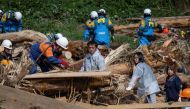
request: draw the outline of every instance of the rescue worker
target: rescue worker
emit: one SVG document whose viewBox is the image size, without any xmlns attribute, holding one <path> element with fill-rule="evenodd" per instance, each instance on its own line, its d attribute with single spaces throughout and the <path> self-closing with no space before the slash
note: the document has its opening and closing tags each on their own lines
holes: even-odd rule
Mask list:
<svg viewBox="0 0 190 109">
<path fill-rule="evenodd" d="M 3 31 L 4 33 L 8 32 L 12 32 L 21 31 L 22 29 L 22 22 L 21 18 L 22 20 L 22 16 L 21 12 L 16 12 L 9 10 L 11 11 L 8 11 L 4 13 L 2 18 L 1 21 L 2 23 L 3 21 Z"/>
<path fill-rule="evenodd" d="M 140 26 L 138 30 L 137 34 L 140 38 L 139 42 L 140 46 L 145 45 L 149 46 L 151 43 L 152 40 L 153 42 L 156 38 L 154 35 L 154 27 L 155 27 L 159 26 L 154 22 L 151 20 L 151 10 L 149 9 L 145 9 L 144 12 L 144 19 L 140 22 Z"/>
<path fill-rule="evenodd" d="M 89 41 L 93 40 L 94 35 L 93 32 L 93 28 L 94 24 L 93 21 L 98 18 L 98 13 L 96 11 L 92 11 L 90 14 L 90 19 L 86 21 L 85 28 L 85 30 L 83 34 L 83 40 L 85 41 Z"/>
<path fill-rule="evenodd" d="M 12 42 L 9 40 L 4 40 L 1 45 L 3 48 L 4 46 L 4 51 L 0 53 L 0 64 L 5 65 L 7 65 L 12 63 Z"/>
<path fill-rule="evenodd" d="M 3 15 L 3 11 L 1 9 L 0 12 L 0 33 L 3 33 L 3 22 L 1 22 L 1 19 Z"/>
<path fill-rule="evenodd" d="M 105 9 L 100 9 L 98 12 L 98 16 L 102 17 L 107 18 L 107 17 Z M 111 36 L 111 40 L 114 41 L 115 39 L 114 32 L 114 28 L 112 27 L 114 26 L 110 27 Z"/>
<path fill-rule="evenodd" d="M 41 68 L 42 72 L 47 72 L 54 69 L 52 67 L 51 63 L 52 64 L 57 65 L 63 68 L 68 68 L 69 66 L 67 62 L 63 60 L 58 58 L 58 55 L 55 54 L 59 53 L 57 54 L 62 54 L 62 51 L 66 49 L 67 49 L 68 42 L 67 38 L 63 37 L 62 37 L 58 39 L 54 42 L 47 42 L 37 43 L 33 45 L 32 46 L 30 51 L 31 59 Z M 31 72 L 34 73 L 36 72 Z"/>
<path fill-rule="evenodd" d="M 177 66 L 174 64 L 171 65 L 166 67 L 166 71 L 168 76 L 167 76 L 165 84 L 166 98 L 166 102 L 168 102 L 172 101 L 177 102 L 179 98 L 180 88 L 181 90 L 182 83 L 180 79 L 176 74 L 177 70 Z"/>
<path fill-rule="evenodd" d="M 181 97 L 181 101 L 184 102 L 190 102 L 190 88 L 185 88 L 180 94 L 179 96 Z M 189 107 L 184 107 L 181 109 L 190 109 L 190 105 Z"/>
<path fill-rule="evenodd" d="M 112 37 L 114 34 L 113 24 L 112 24 L 111 20 L 104 16 L 106 13 L 104 9 L 104 11 L 100 10 L 98 19 L 94 20 L 94 27 L 93 25 L 94 34 L 95 38 L 94 36 L 94 41 L 99 45 L 104 45 L 109 48 L 110 48 L 110 30 L 111 32 Z"/>
<path fill-rule="evenodd" d="M 80 71 L 83 72 L 89 71 L 93 71 L 97 70 L 101 71 L 106 69 L 105 61 L 103 56 L 102 56 L 100 52 L 97 48 L 98 45 L 93 41 L 91 41 L 87 43 L 88 48 L 88 52 L 89 52 L 85 57 L 84 59 L 83 66 L 82 66 Z"/>
<path fill-rule="evenodd" d="M 54 42 L 58 39 L 62 37 L 65 37 L 60 33 L 55 34 L 51 33 L 53 34 L 47 34 L 46 38 L 47 37 L 49 41 L 50 42 Z"/>
<path fill-rule="evenodd" d="M 137 52 L 136 54 L 135 52 L 134 59 L 135 66 L 134 68 L 132 77 L 129 83 L 127 88 L 125 89 L 128 91 L 132 90 L 134 87 L 136 83 L 137 82 L 138 82 L 138 86 L 137 95 L 140 97 L 144 95 L 145 97 L 146 95 L 146 101 L 147 99 L 148 103 L 156 103 L 156 93 L 160 91 L 158 83 L 155 76 L 154 76 L 153 72 L 150 67 L 151 66 L 148 66 L 145 62 L 143 55 L 141 52 Z"/>
</svg>

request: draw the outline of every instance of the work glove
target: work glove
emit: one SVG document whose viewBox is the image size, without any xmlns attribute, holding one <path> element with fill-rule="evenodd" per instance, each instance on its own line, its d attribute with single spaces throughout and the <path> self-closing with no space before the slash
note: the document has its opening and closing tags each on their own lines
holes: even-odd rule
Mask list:
<svg viewBox="0 0 190 109">
<path fill-rule="evenodd" d="M 67 62 L 63 60 L 62 59 L 61 66 L 62 67 L 66 69 L 69 67 L 69 66 L 68 62 Z"/>
<path fill-rule="evenodd" d="M 144 31 L 140 30 L 136 33 L 140 36 L 143 36 L 143 32 Z"/>
<path fill-rule="evenodd" d="M 163 30 L 163 26 L 160 24 L 158 24 L 157 27 L 158 28 L 158 32 L 160 32 L 160 34 Z"/>
<path fill-rule="evenodd" d="M 115 40 L 115 36 L 113 34 L 111 37 L 111 41 L 114 42 Z"/>
<path fill-rule="evenodd" d="M 133 88 L 131 87 L 127 87 L 126 90 L 129 91 Z"/>
</svg>

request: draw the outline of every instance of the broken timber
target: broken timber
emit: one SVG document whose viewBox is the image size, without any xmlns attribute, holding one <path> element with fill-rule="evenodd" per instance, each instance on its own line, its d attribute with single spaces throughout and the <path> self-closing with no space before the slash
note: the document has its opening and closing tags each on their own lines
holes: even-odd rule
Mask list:
<svg viewBox="0 0 190 109">
<path fill-rule="evenodd" d="M 152 20 L 159 24 L 164 24 L 169 27 L 189 27 L 190 25 L 190 16 L 177 16 L 175 17 L 164 17 L 156 18 L 152 18 Z M 114 26 L 114 31 L 115 29 L 116 33 L 125 32 L 129 32 L 130 34 L 129 30 L 131 29 L 135 29 L 139 27 L 140 23 L 140 22 L 142 18 L 130 18 L 126 20 L 132 22 L 133 22 L 133 21 L 137 23 L 132 23 L 128 25 L 118 25 Z"/>
<path fill-rule="evenodd" d="M 13 42 L 17 42 L 32 41 L 39 42 L 48 41 L 47 37 L 43 34 L 42 33 L 30 30 L 24 30 L 20 32 L 15 32 L 0 34 L 0 41 L 7 39 L 11 40 Z"/>
<path fill-rule="evenodd" d="M 43 96 L 38 95 L 27 92 L 17 89 L 5 86 L 0 85 L 0 102 L 1 100 L 0 107 L 1 105 L 3 109 L 5 108 L 6 109 L 86 109 L 84 108 L 79 107 L 81 106 L 76 106 L 72 104 L 69 104 L 55 100 L 54 99 Z"/>
<path fill-rule="evenodd" d="M 55 73 L 38 73 L 30 75 L 27 75 L 23 78 L 26 79 L 37 79 L 41 78 L 41 79 L 45 78 L 43 79 L 47 78 L 45 79 L 50 78 L 66 78 L 73 77 L 71 78 L 76 77 L 101 77 L 108 76 L 112 73 L 108 71 L 95 72 L 95 71 L 93 72 L 73 72 L 67 73 L 63 72 Z"/>
</svg>

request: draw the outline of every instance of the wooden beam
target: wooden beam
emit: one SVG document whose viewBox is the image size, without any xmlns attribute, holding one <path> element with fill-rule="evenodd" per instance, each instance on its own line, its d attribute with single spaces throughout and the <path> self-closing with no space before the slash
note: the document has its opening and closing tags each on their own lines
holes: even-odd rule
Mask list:
<svg viewBox="0 0 190 109">
<path fill-rule="evenodd" d="M 149 108 L 147 109 L 152 108 L 167 108 L 182 107 L 188 107 L 189 106 L 190 108 L 190 102 L 175 102 L 171 104 L 167 103 L 161 103 L 147 104 L 149 103 L 145 104 L 135 104 L 121 105 L 110 105 L 106 108 L 109 109 L 145 109 Z"/>
<path fill-rule="evenodd" d="M 96 71 L 92 72 L 73 72 L 67 73 L 63 72 L 55 73 L 38 73 L 30 75 L 27 75 L 23 78 L 26 79 L 37 79 L 42 78 L 40 79 L 55 78 L 62 78 L 77 77 L 99 77 L 108 76 L 112 73 L 109 71 L 94 72 Z"/>
<path fill-rule="evenodd" d="M 70 104 L 62 102 L 59 101 L 54 99 L 43 96 L 38 95 L 27 92 L 17 89 L 5 86 L 0 85 L 0 101 L 3 101 L 0 104 L 1 107 L 7 109 L 85 109 L 87 108 L 82 108 L 79 106 L 73 105 L 75 104 Z"/>
<path fill-rule="evenodd" d="M 0 41 L 7 39 L 11 40 L 13 42 L 19 42 L 30 41 L 34 41 L 39 42 L 48 41 L 47 37 L 43 34 L 42 33 L 30 30 L 24 30 L 20 32 L 15 32 L 0 34 Z"/>
</svg>

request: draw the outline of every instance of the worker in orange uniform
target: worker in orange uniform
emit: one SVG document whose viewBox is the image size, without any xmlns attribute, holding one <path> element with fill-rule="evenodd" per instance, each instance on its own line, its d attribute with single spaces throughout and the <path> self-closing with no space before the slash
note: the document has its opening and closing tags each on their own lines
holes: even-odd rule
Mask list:
<svg viewBox="0 0 190 109">
<path fill-rule="evenodd" d="M 12 42 L 9 40 L 4 40 L 1 45 L 3 48 L 4 46 L 4 51 L 0 53 L 0 64 L 5 65 L 7 65 L 13 62 L 11 61 L 12 59 Z"/>
<path fill-rule="evenodd" d="M 62 37 L 58 39 L 54 42 L 47 42 L 37 43 L 33 45 L 32 46 L 30 52 L 30 56 L 33 61 L 41 68 L 42 72 L 47 72 L 51 70 L 53 70 L 52 65 L 51 67 L 52 64 L 57 65 L 64 68 L 68 68 L 69 66 L 67 62 L 61 59 L 59 59 L 57 54 L 61 54 L 62 52 L 63 51 L 67 49 L 68 41 L 66 37 Z M 34 67 L 31 73 L 35 73 L 37 72 L 37 68 Z"/>
</svg>

